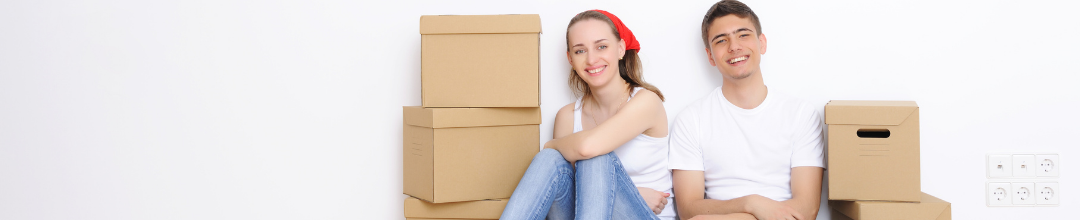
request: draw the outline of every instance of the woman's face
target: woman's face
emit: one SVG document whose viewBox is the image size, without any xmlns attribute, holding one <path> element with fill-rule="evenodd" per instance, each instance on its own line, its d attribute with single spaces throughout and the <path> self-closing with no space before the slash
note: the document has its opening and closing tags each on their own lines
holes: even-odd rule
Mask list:
<svg viewBox="0 0 1080 220">
<path fill-rule="evenodd" d="M 609 83 L 614 80 L 620 80 L 618 63 L 620 58 L 625 54 L 625 49 L 624 42 L 620 40 L 614 35 L 610 25 L 603 21 L 592 19 L 586 19 L 573 24 L 568 30 L 568 43 L 569 49 L 567 53 L 569 62 L 578 75 L 591 87 L 601 87 Z"/>
</svg>

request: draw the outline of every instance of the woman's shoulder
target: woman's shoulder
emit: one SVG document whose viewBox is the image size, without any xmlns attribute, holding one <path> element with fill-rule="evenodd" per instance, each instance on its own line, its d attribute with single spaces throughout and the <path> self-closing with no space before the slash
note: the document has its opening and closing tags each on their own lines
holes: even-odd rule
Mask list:
<svg viewBox="0 0 1080 220">
<path fill-rule="evenodd" d="M 556 120 L 572 120 L 574 117 L 575 105 L 576 101 L 575 103 L 570 103 L 564 106 L 559 109 L 556 115 Z"/>
<path fill-rule="evenodd" d="M 663 108 L 663 102 L 660 98 L 658 94 L 650 90 L 646 89 L 641 89 L 635 93 L 631 99 L 631 101 L 642 100 L 637 102 L 645 102 L 649 104 Z"/>
<path fill-rule="evenodd" d="M 557 114 L 558 115 L 569 114 L 573 114 L 573 113 L 575 110 L 576 106 L 576 102 L 572 102 L 560 108 Z"/>
</svg>

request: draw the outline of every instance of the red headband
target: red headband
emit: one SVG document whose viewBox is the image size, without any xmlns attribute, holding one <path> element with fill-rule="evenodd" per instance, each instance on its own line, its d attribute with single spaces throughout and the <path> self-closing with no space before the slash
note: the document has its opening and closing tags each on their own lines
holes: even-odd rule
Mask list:
<svg viewBox="0 0 1080 220">
<path fill-rule="evenodd" d="M 626 50 L 638 50 L 640 53 L 640 45 L 633 34 L 623 23 L 619 18 L 612 14 L 606 11 L 596 9 L 590 11 L 595 11 L 603 14 L 611 20 L 620 36 L 618 36 L 625 41 L 626 45 Z"/>
</svg>

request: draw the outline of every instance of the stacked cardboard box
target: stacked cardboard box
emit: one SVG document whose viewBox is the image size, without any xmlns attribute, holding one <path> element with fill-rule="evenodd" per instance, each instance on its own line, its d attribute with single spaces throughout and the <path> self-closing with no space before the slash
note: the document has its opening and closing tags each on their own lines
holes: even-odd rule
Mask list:
<svg viewBox="0 0 1080 220">
<path fill-rule="evenodd" d="M 497 219 L 527 168 L 532 158 L 539 150 L 539 125 L 541 121 L 539 95 L 539 44 L 540 24 L 539 15 L 448 15 L 444 16 L 422 16 L 420 20 L 422 106 L 403 106 L 403 192 L 412 197 L 405 200 L 405 217 L 409 219 Z"/>
<path fill-rule="evenodd" d="M 857 220 L 880 219 L 951 219 L 951 209 L 949 203 L 920 191 L 920 165 L 919 108 L 914 101 L 849 101 L 833 100 L 825 106 L 825 119 L 828 129 L 829 204 L 834 210 L 834 219 L 852 219 Z"/>
<path fill-rule="evenodd" d="M 494 199 L 477 201 L 446 203 L 437 204 L 424 201 L 414 198 L 407 198 L 404 203 L 406 220 L 446 219 L 499 219 L 502 211 L 508 203 L 507 199 Z"/>
</svg>

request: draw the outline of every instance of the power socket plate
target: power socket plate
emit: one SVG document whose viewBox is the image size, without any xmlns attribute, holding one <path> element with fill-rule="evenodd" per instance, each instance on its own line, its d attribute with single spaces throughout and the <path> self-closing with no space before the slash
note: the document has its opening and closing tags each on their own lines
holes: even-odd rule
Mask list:
<svg viewBox="0 0 1080 220">
<path fill-rule="evenodd" d="M 1057 177 L 1059 174 L 1060 165 L 1059 161 L 1060 157 L 1056 154 L 1040 154 L 1036 156 L 1035 161 L 1037 165 L 1036 175 L 1040 177 Z"/>
<path fill-rule="evenodd" d="M 1011 183 L 1012 191 L 1012 205 L 1034 205 L 1036 201 L 1035 202 L 1035 198 L 1034 183 L 1028 182 L 1026 183 L 1015 182 Z"/>
<path fill-rule="evenodd" d="M 1036 204 L 1043 205 L 1059 205 L 1059 197 L 1060 195 L 1059 184 L 1055 182 L 1044 182 L 1040 183 L 1035 183 L 1035 196 Z"/>
<path fill-rule="evenodd" d="M 1008 206 L 1012 205 L 1011 194 L 1011 184 L 1006 182 L 991 182 L 987 184 L 986 198 L 986 202 L 987 206 Z"/>
</svg>

